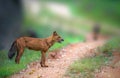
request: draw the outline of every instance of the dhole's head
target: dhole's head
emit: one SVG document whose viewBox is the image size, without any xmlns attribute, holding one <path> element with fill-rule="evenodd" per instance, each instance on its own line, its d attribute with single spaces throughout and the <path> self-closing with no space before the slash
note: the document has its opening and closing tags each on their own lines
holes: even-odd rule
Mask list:
<svg viewBox="0 0 120 78">
<path fill-rule="evenodd" d="M 56 31 L 54 31 L 53 34 L 53 41 L 61 43 L 63 41 L 65 40 L 63 39 L 58 35 Z"/>
</svg>

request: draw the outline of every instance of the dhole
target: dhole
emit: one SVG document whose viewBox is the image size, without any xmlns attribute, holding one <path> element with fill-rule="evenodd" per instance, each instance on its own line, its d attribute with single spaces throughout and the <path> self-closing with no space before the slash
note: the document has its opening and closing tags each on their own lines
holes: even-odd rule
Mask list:
<svg viewBox="0 0 120 78">
<path fill-rule="evenodd" d="M 15 40 L 12 45 L 8 53 L 8 55 L 9 59 L 13 59 L 12 58 L 15 54 L 15 52 L 17 52 L 16 59 L 15 57 L 15 62 L 19 64 L 20 60 L 21 57 L 23 53 L 25 48 L 31 49 L 32 50 L 41 51 L 42 56 L 41 57 L 41 63 L 40 61 L 41 67 L 48 67 L 45 63 L 46 57 L 46 53 L 51 46 L 55 43 L 57 42 L 62 43 L 60 42 L 64 41 L 57 33 L 55 30 L 52 35 L 50 37 L 46 38 L 39 38 L 25 37 L 21 37 Z"/>
</svg>

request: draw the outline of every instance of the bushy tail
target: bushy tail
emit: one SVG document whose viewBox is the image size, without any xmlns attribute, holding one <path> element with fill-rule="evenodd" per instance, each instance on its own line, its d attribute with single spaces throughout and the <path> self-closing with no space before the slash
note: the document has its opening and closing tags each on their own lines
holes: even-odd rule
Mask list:
<svg viewBox="0 0 120 78">
<path fill-rule="evenodd" d="M 12 59 L 15 54 L 15 53 L 17 50 L 17 48 L 16 41 L 14 41 L 8 53 L 8 58 L 11 59 Z"/>
</svg>

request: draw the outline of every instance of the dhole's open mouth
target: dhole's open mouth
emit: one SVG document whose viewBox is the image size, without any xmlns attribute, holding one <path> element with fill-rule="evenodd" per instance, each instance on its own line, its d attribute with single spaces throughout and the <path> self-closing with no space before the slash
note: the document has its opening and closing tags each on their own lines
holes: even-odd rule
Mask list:
<svg viewBox="0 0 120 78">
<path fill-rule="evenodd" d="M 64 39 L 61 39 L 61 40 L 57 42 L 60 43 L 64 41 Z"/>
</svg>

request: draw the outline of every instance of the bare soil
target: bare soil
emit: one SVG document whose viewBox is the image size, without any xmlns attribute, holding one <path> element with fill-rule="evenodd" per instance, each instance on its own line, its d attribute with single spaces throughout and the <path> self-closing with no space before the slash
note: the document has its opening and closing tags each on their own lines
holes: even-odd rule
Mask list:
<svg viewBox="0 0 120 78">
<path fill-rule="evenodd" d="M 111 64 L 108 65 L 110 66 L 105 66 L 101 67 L 101 69 L 95 74 L 95 78 L 120 78 L 120 52 L 113 52 L 113 59 L 111 60 Z"/>
<path fill-rule="evenodd" d="M 75 60 L 83 58 L 88 56 L 92 56 L 94 55 L 94 51 L 91 50 L 93 50 L 99 46 L 103 45 L 104 41 L 105 40 L 100 40 L 96 41 L 91 41 L 82 43 L 78 43 L 69 45 L 68 46 L 56 51 L 55 53 L 50 53 L 48 56 L 47 63 L 49 67 L 43 68 L 45 67 L 41 67 L 39 62 L 41 61 L 36 61 L 29 64 L 26 69 L 24 69 L 18 73 L 17 73 L 9 77 L 12 78 L 65 78 L 64 75 L 67 69 L 71 63 L 73 63 Z"/>
</svg>

